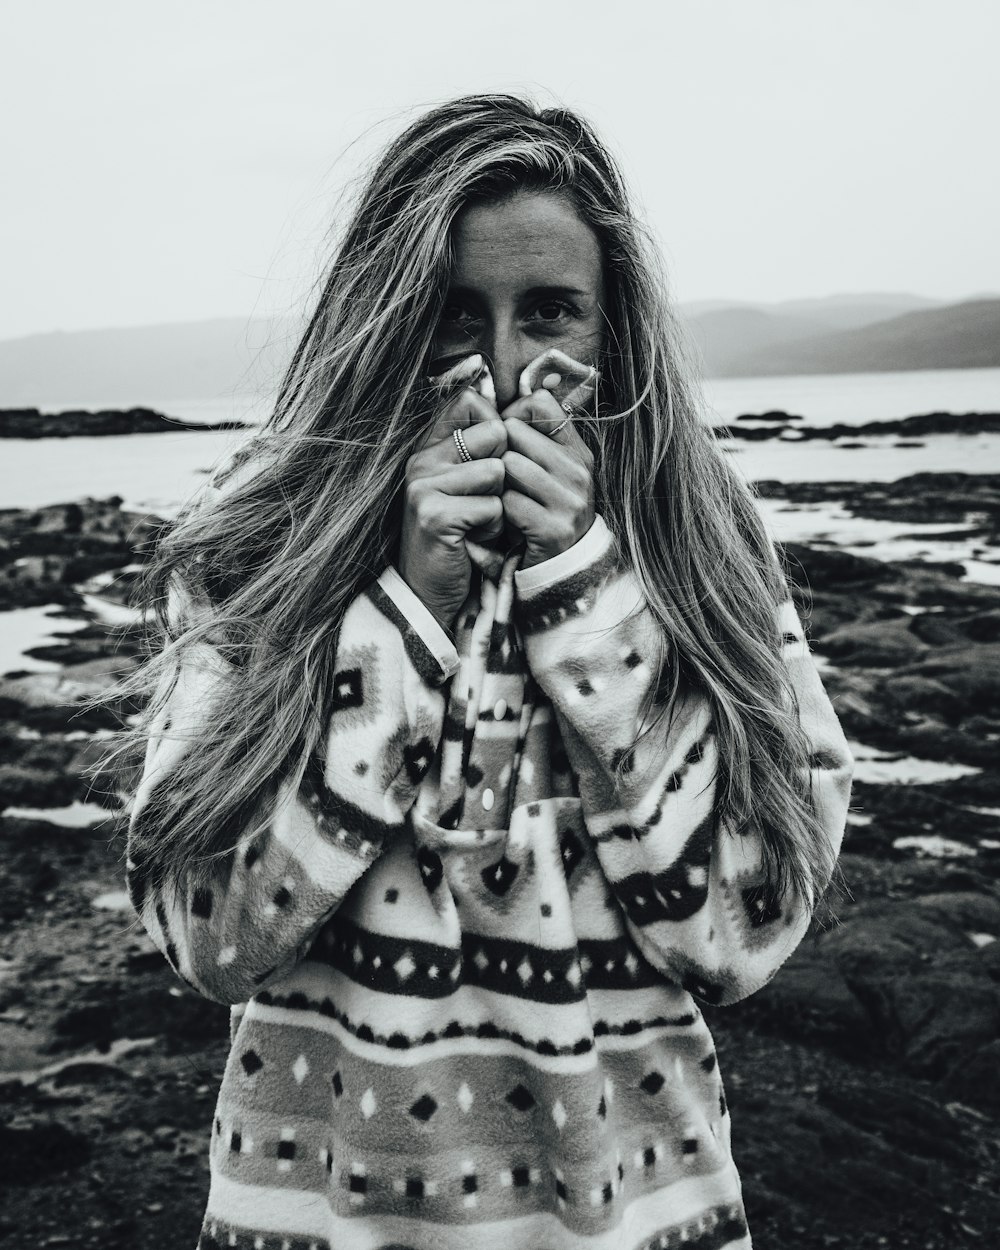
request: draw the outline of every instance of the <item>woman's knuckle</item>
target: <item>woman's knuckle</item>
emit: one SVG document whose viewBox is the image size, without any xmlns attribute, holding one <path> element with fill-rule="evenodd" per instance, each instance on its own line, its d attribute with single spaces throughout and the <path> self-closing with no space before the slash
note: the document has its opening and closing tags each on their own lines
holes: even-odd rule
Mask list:
<svg viewBox="0 0 1000 1250">
<path fill-rule="evenodd" d="M 422 491 L 417 495 L 414 505 L 414 514 L 419 525 L 426 530 L 435 529 L 439 512 L 439 503 L 435 493 L 428 491 Z"/>
</svg>

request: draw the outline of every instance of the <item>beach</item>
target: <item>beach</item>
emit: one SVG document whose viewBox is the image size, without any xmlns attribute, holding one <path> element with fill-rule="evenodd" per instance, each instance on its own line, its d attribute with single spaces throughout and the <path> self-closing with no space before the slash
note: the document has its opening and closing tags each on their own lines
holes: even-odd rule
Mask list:
<svg viewBox="0 0 1000 1250">
<path fill-rule="evenodd" d="M 705 1011 L 717 1042 L 751 1231 L 762 1250 L 988 1245 L 1000 1220 L 1000 421 L 1000 370 L 957 370 L 926 377 L 732 380 L 708 386 L 707 402 L 725 453 L 758 490 L 761 509 L 785 554 L 813 651 L 859 763 L 833 918 L 818 922 L 771 984 L 737 1006 Z M 227 1011 L 184 988 L 137 925 L 123 890 L 123 816 L 111 797 L 90 791 L 85 775 L 133 709 L 108 703 L 81 714 L 80 705 L 137 663 L 142 639 L 130 592 L 159 532 L 245 432 L 172 431 L 0 440 L 0 805 L 5 873 L 0 884 L 0 1088 L 7 1111 L 0 1133 L 8 1197 L 0 1218 L 0 1244 L 154 1250 L 195 1244 L 208 1183 L 207 1152 L 214 1100 L 228 1051 Z M 171 404 L 147 405 L 194 424 L 242 419 L 239 403 Z M 906 418 L 927 417 L 917 437 Z M 854 430 L 827 437 L 838 422 Z"/>
</svg>

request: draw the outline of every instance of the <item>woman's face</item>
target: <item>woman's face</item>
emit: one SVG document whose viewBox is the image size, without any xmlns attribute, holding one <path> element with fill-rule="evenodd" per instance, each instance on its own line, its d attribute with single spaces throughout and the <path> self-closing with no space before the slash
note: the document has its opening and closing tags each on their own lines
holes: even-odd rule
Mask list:
<svg viewBox="0 0 1000 1250">
<path fill-rule="evenodd" d="M 556 348 L 584 364 L 596 364 L 605 335 L 603 263 L 600 244 L 593 230 L 579 217 L 569 198 L 550 192 L 520 192 L 503 200 L 471 205 L 458 216 L 453 232 L 454 267 L 452 279 L 433 349 L 436 358 L 482 353 L 491 364 L 500 411 L 517 398 L 519 376 L 527 364 L 548 348 Z"/>
</svg>

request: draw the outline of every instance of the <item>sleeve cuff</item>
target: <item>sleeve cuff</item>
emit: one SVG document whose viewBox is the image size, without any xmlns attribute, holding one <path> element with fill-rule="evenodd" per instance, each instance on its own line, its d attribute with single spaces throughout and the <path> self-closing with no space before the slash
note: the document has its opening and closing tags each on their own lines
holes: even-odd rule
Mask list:
<svg viewBox="0 0 1000 1250">
<path fill-rule="evenodd" d="M 569 548 L 553 557 L 529 568 L 516 570 L 514 576 L 516 588 L 520 596 L 527 596 L 573 576 L 596 563 L 610 551 L 614 544 L 613 536 L 602 518 L 598 513 L 587 533 Z"/>
<path fill-rule="evenodd" d="M 450 677 L 460 668 L 460 659 L 456 647 L 440 624 L 420 598 L 405 581 L 393 565 L 389 565 L 377 579 L 381 588 L 394 603 L 439 665 L 443 673 L 442 682 Z"/>
</svg>

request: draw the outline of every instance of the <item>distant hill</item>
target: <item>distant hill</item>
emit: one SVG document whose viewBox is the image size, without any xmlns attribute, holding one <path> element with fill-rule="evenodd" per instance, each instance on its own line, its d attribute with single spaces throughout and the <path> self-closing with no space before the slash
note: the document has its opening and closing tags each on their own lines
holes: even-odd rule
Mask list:
<svg viewBox="0 0 1000 1250">
<path fill-rule="evenodd" d="M 705 375 L 711 377 L 946 368 L 1000 365 L 1000 297 L 988 296 L 949 305 L 908 294 L 842 295 L 766 305 L 706 300 L 680 307 L 680 315 L 702 357 Z M 298 327 L 293 320 L 224 318 L 197 322 L 38 335 L 0 342 L 0 408 L 55 407 L 164 407 L 171 400 L 206 400 L 273 391 L 294 348 Z"/>
<path fill-rule="evenodd" d="M 748 339 L 745 351 L 730 353 L 724 362 L 715 359 L 713 373 L 717 376 L 745 376 L 921 370 L 1000 366 L 1000 298 L 986 298 L 910 312 L 855 329 L 818 333 L 762 344 Z"/>
<path fill-rule="evenodd" d="M 905 293 L 838 294 L 830 297 L 784 301 L 766 305 L 719 301 L 701 301 L 681 306 L 679 311 L 700 354 L 707 376 L 733 376 L 774 371 L 764 364 L 778 353 L 783 346 L 832 332 L 861 328 L 905 313 L 943 306 L 943 302 Z"/>
<path fill-rule="evenodd" d="M 234 393 L 249 394 L 273 386 L 294 347 L 292 322 L 260 319 L 224 318 L 197 322 L 43 334 L 0 342 L 0 408 L 66 404 L 129 407 L 156 404 L 170 399 L 218 399 Z"/>
<path fill-rule="evenodd" d="M 719 300 L 694 301 L 681 306 L 682 315 L 690 321 L 700 320 L 705 314 L 723 311 L 762 312 L 790 324 L 794 319 L 813 327 L 814 332 L 822 328 L 837 329 L 856 328 L 911 311 L 939 306 L 946 302 L 908 293 L 859 293 L 783 301 L 767 304 Z"/>
<path fill-rule="evenodd" d="M 732 306 L 712 309 L 687 319 L 688 330 L 701 355 L 706 373 L 710 376 L 725 375 L 732 361 L 745 359 L 750 353 L 760 353 L 764 358 L 790 344 L 826 331 L 823 323 L 808 317 L 783 315 L 752 306 Z"/>
</svg>

